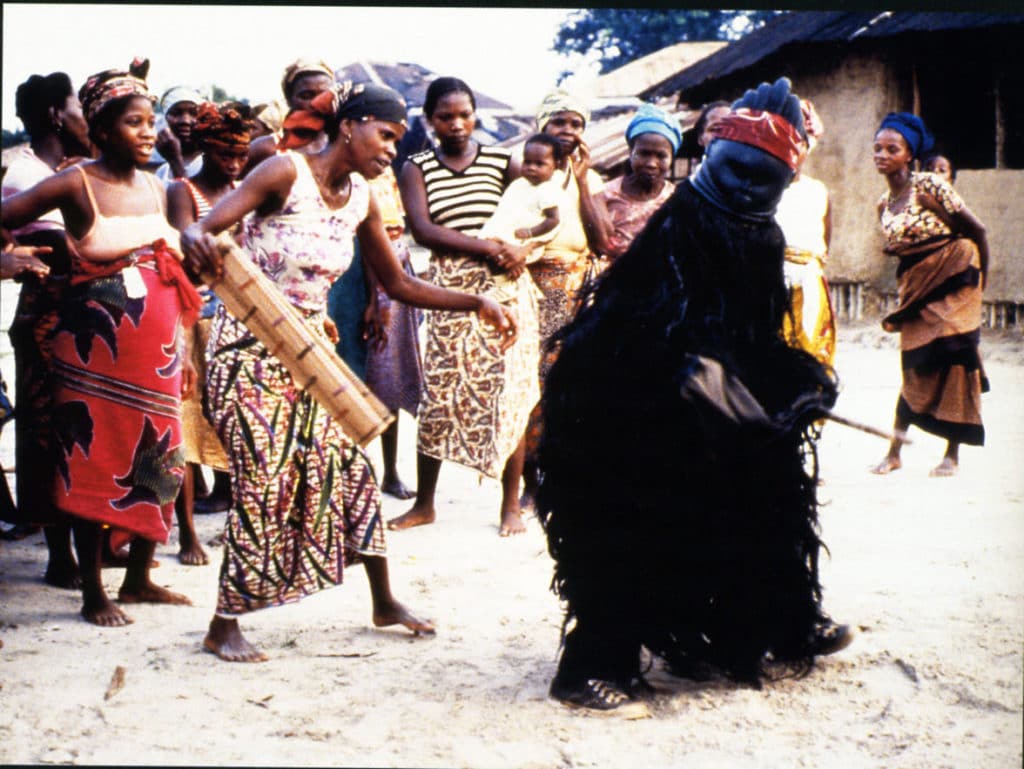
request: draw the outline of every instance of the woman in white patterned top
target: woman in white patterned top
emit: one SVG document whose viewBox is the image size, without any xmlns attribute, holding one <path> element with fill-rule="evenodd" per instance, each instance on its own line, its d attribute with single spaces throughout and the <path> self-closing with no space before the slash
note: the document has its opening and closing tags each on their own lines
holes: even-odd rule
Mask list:
<svg viewBox="0 0 1024 769">
<path fill-rule="evenodd" d="M 209 361 L 207 392 L 210 414 L 231 457 L 234 505 L 228 515 L 217 608 L 203 646 L 224 660 L 254 662 L 267 657 L 243 637 L 236 616 L 253 610 L 287 603 L 342 582 L 345 566 L 363 562 L 370 585 L 375 626 L 403 625 L 417 634 L 434 632 L 431 623 L 418 619 L 391 595 L 378 487 L 366 456 L 308 394 L 300 392 L 289 374 L 241 324 L 219 308 L 206 354 Z M 358 235 L 362 252 L 387 293 L 413 306 L 474 312 L 497 329 L 505 345 L 515 341 L 515 320 L 490 299 L 437 288 L 406 274 L 395 257 L 365 177 L 376 177 L 390 165 L 405 129 L 405 104 L 393 90 L 368 84 L 355 87 L 338 106 L 332 93 L 321 94 L 315 107 L 325 115 L 329 144 L 316 155 L 283 152 L 262 162 L 202 220 L 184 230 L 182 244 L 194 269 L 219 272 L 222 266 L 213 236 L 255 212 L 245 227 L 244 244 L 254 261 L 316 330 L 322 334 L 327 291 L 353 258 L 353 236 Z"/>
</svg>

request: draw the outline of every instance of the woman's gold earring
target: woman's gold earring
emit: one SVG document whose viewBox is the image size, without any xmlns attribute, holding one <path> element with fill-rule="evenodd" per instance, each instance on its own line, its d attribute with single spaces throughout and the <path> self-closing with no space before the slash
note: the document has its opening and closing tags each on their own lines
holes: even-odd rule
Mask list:
<svg viewBox="0 0 1024 769">
<path fill-rule="evenodd" d="M 351 140 L 351 135 L 349 134 L 345 134 L 344 137 L 344 143 L 349 144 Z"/>
</svg>

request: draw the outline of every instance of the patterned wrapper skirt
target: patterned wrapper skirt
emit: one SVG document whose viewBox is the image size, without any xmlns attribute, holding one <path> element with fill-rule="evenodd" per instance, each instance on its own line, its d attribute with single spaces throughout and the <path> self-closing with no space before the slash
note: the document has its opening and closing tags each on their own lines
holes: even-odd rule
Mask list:
<svg viewBox="0 0 1024 769">
<path fill-rule="evenodd" d="M 539 305 L 540 344 L 541 354 L 538 370 L 541 391 L 547 374 L 557 358 L 557 350 L 547 345 L 551 337 L 574 317 L 578 307 L 580 291 L 586 283 L 596 277 L 601 261 L 590 259 L 586 254 L 566 253 L 559 258 L 541 260 L 528 265 L 529 272 L 542 295 Z M 542 429 L 541 408 L 539 402 L 530 414 L 526 437 L 526 456 L 531 459 L 535 457 Z"/>
<path fill-rule="evenodd" d="M 217 470 L 225 471 L 229 470 L 229 461 L 215 430 L 206 417 L 203 404 L 204 398 L 207 366 L 205 352 L 212 324 L 212 318 L 201 318 L 187 334 L 188 342 L 187 346 L 190 359 L 197 373 L 195 388 L 190 396 L 183 401 L 182 418 L 186 462 L 205 465 Z"/>
<path fill-rule="evenodd" d="M 53 447 L 51 437 L 52 375 L 51 333 L 57 321 L 57 307 L 67 282 L 67 274 L 40 285 L 30 278 L 22 288 L 17 309 L 9 334 L 15 358 L 14 398 L 17 405 L 17 417 L 14 422 L 16 482 L 18 504 L 9 517 L 12 523 L 52 524 L 60 517 L 54 506 L 52 486 L 54 478 Z"/>
<path fill-rule="evenodd" d="M 377 397 L 393 412 L 404 410 L 415 417 L 422 394 L 423 372 L 418 333 L 422 314 L 419 309 L 389 298 L 381 291 L 377 301 L 382 304 L 388 303 L 390 308 L 389 323 L 387 329 L 387 343 L 380 351 L 372 344 L 367 351 L 366 384 Z M 406 273 L 415 276 L 409 257 L 408 248 L 403 240 L 392 241 L 396 254 Z"/>
<path fill-rule="evenodd" d="M 151 262 L 73 285 L 66 292 L 53 333 L 52 350 L 54 388 L 52 420 L 58 476 L 54 485 L 54 503 L 59 510 L 159 542 L 166 542 L 183 471 L 180 389 L 183 357 L 182 306 L 177 288 L 163 281 Z M 141 280 L 146 292 L 127 291 L 125 274 L 129 271 L 133 286 Z"/>
<path fill-rule="evenodd" d="M 354 256 L 348 268 L 332 285 L 328 293 L 326 311 L 328 316 L 335 324 L 339 339 L 334 346 L 337 353 L 356 376 L 361 380 L 366 381 L 368 346 L 363 336 L 364 326 L 364 314 L 367 307 L 367 281 L 365 268 L 356 238 Z"/>
<path fill-rule="evenodd" d="M 901 252 L 897 275 L 900 303 L 898 310 L 883 319 L 883 328 L 900 333 L 903 382 L 896 412 L 901 420 L 947 440 L 973 445 L 984 445 L 984 429 L 981 417 L 981 394 L 989 389 L 979 352 L 982 295 L 979 252 L 973 241 L 963 238 L 941 238 Z"/>
<path fill-rule="evenodd" d="M 827 282 L 824 273 L 822 256 L 806 251 L 787 247 L 785 253 L 784 273 L 790 289 L 790 308 L 783 319 L 783 336 L 790 345 L 804 350 L 826 365 L 833 367 L 836 347 L 836 325 Z"/>
<path fill-rule="evenodd" d="M 380 556 L 385 554 L 385 537 L 381 517 L 379 489 L 371 466 L 362 450 L 352 442 L 311 396 L 297 390 L 290 374 L 244 326 L 220 307 L 215 315 L 207 352 L 208 363 L 206 393 L 211 419 L 230 458 L 234 504 L 227 514 L 223 560 L 220 574 L 217 613 L 231 615 L 288 603 L 342 582 L 345 567 L 359 561 L 363 555 Z M 312 314 L 307 319 L 312 329 L 323 337 L 323 313 Z"/>
<path fill-rule="evenodd" d="M 475 313 L 435 311 L 427 312 L 426 348 L 424 352 L 424 390 L 419 411 L 418 452 L 438 459 L 454 461 L 494 478 L 500 477 L 506 462 L 522 439 L 530 412 L 540 396 L 537 380 L 538 334 L 536 302 L 528 274 L 525 270 L 517 282 L 519 286 L 510 302 L 518 320 L 518 339 L 504 354 L 500 349 L 498 332 L 480 321 Z M 436 285 L 475 294 L 494 292 L 495 285 L 490 268 L 479 260 L 465 256 L 433 254 L 429 276 Z"/>
</svg>

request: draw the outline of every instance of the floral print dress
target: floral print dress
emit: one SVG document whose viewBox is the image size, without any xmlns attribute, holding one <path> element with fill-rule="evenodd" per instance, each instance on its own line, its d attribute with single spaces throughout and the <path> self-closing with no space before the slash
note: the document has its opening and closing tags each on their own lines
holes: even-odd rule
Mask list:
<svg viewBox="0 0 1024 769">
<path fill-rule="evenodd" d="M 377 483 L 367 457 L 308 393 L 300 392 L 286 369 L 253 335 L 221 306 L 216 313 L 208 347 L 207 398 L 211 420 L 230 456 L 234 504 L 227 517 L 217 608 L 218 614 L 231 615 L 291 602 L 343 581 L 344 568 L 366 555 L 384 555 L 385 545 Z M 349 201 L 337 210 L 326 205 L 304 155 L 288 152 L 296 167 L 296 179 L 281 211 L 247 221 L 243 243 L 251 258 L 321 335 L 328 289 L 352 261 L 354 232 L 367 213 L 370 198 L 366 180 L 353 173 Z"/>
</svg>

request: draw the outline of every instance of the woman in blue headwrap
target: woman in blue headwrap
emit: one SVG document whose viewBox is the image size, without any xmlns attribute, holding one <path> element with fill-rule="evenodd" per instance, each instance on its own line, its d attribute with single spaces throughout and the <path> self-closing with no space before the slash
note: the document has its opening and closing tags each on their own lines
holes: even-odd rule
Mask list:
<svg viewBox="0 0 1024 769">
<path fill-rule="evenodd" d="M 602 193 L 613 230 L 605 255 L 612 260 L 623 254 L 654 212 L 672 195 L 675 185 L 667 179 L 673 159 L 680 147 L 682 136 L 678 121 L 666 112 L 649 104 L 643 104 L 626 128 L 626 140 L 630 150 L 629 158 L 630 172 L 606 184 Z"/>
<path fill-rule="evenodd" d="M 878 200 L 879 219 L 887 242 L 885 253 L 898 259 L 897 275 L 900 307 L 882 320 L 885 330 L 900 333 L 903 381 L 895 418 L 895 430 L 903 431 L 913 424 L 948 441 L 941 463 L 930 472 L 934 476 L 951 476 L 957 472 L 959 444 L 984 445 L 984 429 L 981 419 L 981 393 L 988 389 L 978 350 L 983 290 L 989 265 L 985 228 L 950 185 L 935 174 L 914 172 L 911 164 L 932 149 L 933 140 L 921 118 L 909 113 L 890 113 L 883 119 L 874 139 L 874 163 L 879 173 L 885 175 L 890 190 Z M 901 467 L 900 443 L 894 440 L 885 458 L 870 469 L 877 474 L 887 474 Z"/>
</svg>

